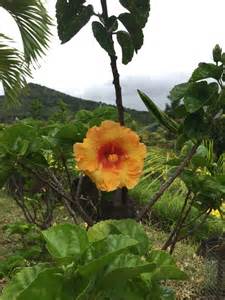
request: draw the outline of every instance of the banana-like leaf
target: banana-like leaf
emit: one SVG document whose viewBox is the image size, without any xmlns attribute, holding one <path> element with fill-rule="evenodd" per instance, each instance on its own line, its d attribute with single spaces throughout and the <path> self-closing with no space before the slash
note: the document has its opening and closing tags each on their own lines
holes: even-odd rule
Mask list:
<svg viewBox="0 0 225 300">
<path fill-rule="evenodd" d="M 176 134 L 178 131 L 179 125 L 164 112 L 159 109 L 155 104 L 146 94 L 139 90 L 138 89 L 138 93 L 143 102 L 147 108 L 155 117 L 159 122 L 161 124 L 165 127 L 170 131 Z"/>
<path fill-rule="evenodd" d="M 17 98 L 20 91 L 25 85 L 26 82 L 25 77 L 30 75 L 28 67 L 24 59 L 23 54 L 16 49 L 12 47 L 10 43 L 13 42 L 9 38 L 2 34 L 0 34 L 0 81 L 2 82 L 5 94 L 6 99 L 9 104 L 15 103 L 18 99 Z"/>
<path fill-rule="evenodd" d="M 37 62 L 38 57 L 44 54 L 44 50 L 48 48 L 50 33 L 50 26 L 52 22 L 45 8 L 40 0 L 24 0 L 16 1 L 0 0 L 0 7 L 3 7 L 14 19 L 20 31 L 23 43 L 24 49 L 24 54 L 26 62 Z"/>
</svg>

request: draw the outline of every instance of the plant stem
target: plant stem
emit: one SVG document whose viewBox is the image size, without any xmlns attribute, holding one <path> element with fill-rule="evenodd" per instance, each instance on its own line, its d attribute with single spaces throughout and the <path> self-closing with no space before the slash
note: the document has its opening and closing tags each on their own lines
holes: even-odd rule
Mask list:
<svg viewBox="0 0 225 300">
<path fill-rule="evenodd" d="M 121 125 L 123 125 L 125 124 L 124 119 L 124 109 L 122 99 L 122 91 L 120 81 L 120 76 L 118 71 L 117 62 L 117 58 L 114 46 L 113 38 L 112 37 L 112 33 L 109 33 L 109 36 L 113 43 L 114 55 L 108 55 L 110 56 L 112 75 L 113 73 L 113 83 L 115 91 L 116 99 L 116 104 L 118 112 L 118 118 Z M 102 16 L 105 23 L 106 24 L 108 19 L 108 15 L 107 0 L 101 0 L 102 12 Z"/>
<path fill-rule="evenodd" d="M 160 187 L 159 192 L 158 190 L 149 201 L 149 202 L 142 210 L 139 215 L 137 220 L 139 221 L 144 217 L 146 213 L 150 211 L 153 206 L 160 198 L 164 193 L 170 186 L 174 181 L 182 172 L 187 165 L 188 165 L 196 151 L 199 145 L 200 144 L 195 144 L 197 145 L 194 145 L 186 157 L 183 161 L 177 168 L 173 175 Z"/>
<path fill-rule="evenodd" d="M 113 76 L 113 82 L 116 98 L 116 103 L 118 114 L 118 119 L 120 123 L 120 125 L 124 126 L 125 125 L 124 114 L 124 110 L 122 98 L 122 91 L 120 81 L 120 76 L 118 71 L 117 62 L 117 58 L 115 48 L 114 46 L 113 35 L 110 31 L 109 36 L 113 44 L 113 50 L 114 54 L 113 55 L 109 55 L 110 59 L 110 63 Z M 107 0 L 101 0 L 102 12 L 102 16 L 105 24 L 107 23 L 108 17 L 108 13 Z M 122 202 L 125 206 L 126 205 L 128 197 L 128 193 L 127 188 L 123 187 L 121 195 L 122 195 Z"/>
</svg>

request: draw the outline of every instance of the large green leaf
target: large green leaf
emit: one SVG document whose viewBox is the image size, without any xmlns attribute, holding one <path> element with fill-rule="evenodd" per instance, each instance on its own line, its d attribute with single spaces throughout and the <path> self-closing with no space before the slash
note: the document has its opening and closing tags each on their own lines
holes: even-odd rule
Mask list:
<svg viewBox="0 0 225 300">
<path fill-rule="evenodd" d="M 204 63 L 199 63 L 198 68 L 195 69 L 190 79 L 190 81 L 196 81 L 208 78 L 213 78 L 217 80 L 221 77 L 223 70 L 223 66 L 218 66 L 214 64 Z"/>
<path fill-rule="evenodd" d="M 144 103 L 149 111 L 152 113 L 159 122 L 161 124 L 167 128 L 170 131 L 177 134 L 179 125 L 165 113 L 161 111 L 149 97 L 145 94 L 139 90 L 138 89 L 138 93 Z"/>
<path fill-rule="evenodd" d="M 202 82 L 198 82 L 190 84 L 186 92 L 186 94 L 184 98 L 184 104 L 186 109 L 188 113 L 193 113 L 197 111 L 209 103 L 212 98 L 213 100 L 216 95 L 217 97 L 218 91 L 218 85 L 215 83 L 211 83 L 209 84 L 205 81 L 200 81 Z"/>
<path fill-rule="evenodd" d="M 113 41 L 110 36 L 106 29 L 100 22 L 94 21 L 92 24 L 92 28 L 94 36 L 102 48 L 110 55 L 114 55 L 115 53 L 113 45 Z"/>
<path fill-rule="evenodd" d="M 155 264 L 156 264 L 157 267 L 150 275 L 151 280 L 185 280 L 188 278 L 186 274 L 177 267 L 175 262 L 172 256 L 166 252 L 164 251 L 155 250 L 150 253 L 150 257 L 149 261 Z"/>
<path fill-rule="evenodd" d="M 134 48 L 132 40 L 130 36 L 130 34 L 125 31 L 118 31 L 117 34 L 117 38 L 118 42 L 120 45 L 122 49 L 122 60 L 123 64 L 127 64 L 132 60 L 134 53 Z"/>
<path fill-rule="evenodd" d="M 134 239 L 140 243 L 135 247 L 140 255 L 147 253 L 149 251 L 150 243 L 149 237 L 147 235 L 142 225 L 131 219 L 126 219 L 122 220 L 115 220 L 111 221 L 111 226 L 116 229 L 119 233 L 126 235 L 133 239 Z"/>
<path fill-rule="evenodd" d="M 128 13 L 121 13 L 118 18 L 130 34 L 133 44 L 134 48 L 136 52 L 141 48 L 143 44 L 144 38 L 142 30 L 134 16 Z"/>
<path fill-rule="evenodd" d="M 45 240 L 47 244 L 47 248 L 49 252 L 53 257 L 58 258 L 71 258 L 75 259 L 80 257 L 80 256 L 85 250 L 89 244 L 86 232 L 84 229 L 77 225 L 73 224 L 60 224 L 49 229 L 45 231 L 43 231 L 43 235 Z"/>
<path fill-rule="evenodd" d="M 56 7 L 56 15 L 58 26 L 58 35 L 62 43 L 66 43 L 68 41 L 79 32 L 82 28 L 84 26 L 87 24 L 93 14 L 93 9 L 92 5 L 86 5 L 88 6 L 82 5 L 87 1 L 85 0 L 57 0 Z"/>
<path fill-rule="evenodd" d="M 94 274 L 100 270 L 106 265 L 107 265 L 119 254 L 125 251 L 126 252 L 129 248 L 138 244 L 137 240 L 132 239 L 127 236 L 123 235 L 108 235 L 105 239 L 94 242 L 86 251 L 83 256 L 83 265 L 78 268 L 79 273 L 84 276 L 89 276 L 92 274 Z"/>
<path fill-rule="evenodd" d="M 114 259 L 106 269 L 101 282 L 101 288 L 106 288 L 113 285 L 117 285 L 128 280 L 132 278 L 138 277 L 140 274 L 153 272 L 156 268 L 156 264 L 147 262 L 143 260 L 140 256 L 136 256 L 131 254 L 127 254 L 122 253 Z"/>
<path fill-rule="evenodd" d="M 143 1 L 137 0 L 119 0 L 121 4 L 122 5 L 128 10 L 130 11 L 133 16 L 137 19 L 139 25 L 143 28 L 148 20 L 150 8 L 150 0 L 141 0 Z"/>
<path fill-rule="evenodd" d="M 50 35 L 50 26 L 52 23 L 50 18 L 45 8 L 40 0 L 25 0 L 15 1 L 1 0 L 0 5 L 9 12 L 14 19 L 20 31 L 23 43 L 25 59 L 28 63 L 33 61 L 37 61 L 37 58 L 43 54 L 46 48 L 48 48 Z"/>
<path fill-rule="evenodd" d="M 89 228 L 88 233 L 87 231 L 88 237 L 90 242 L 94 242 L 105 239 L 109 234 L 115 234 L 116 232 L 111 229 L 113 229 L 111 225 L 111 220 L 105 220 L 107 221 L 102 221 L 95 224 L 91 227 Z"/>
<path fill-rule="evenodd" d="M 191 83 L 182 83 L 180 84 L 179 84 L 172 88 L 172 89 L 169 94 L 169 99 L 173 101 L 178 101 L 182 99 L 185 95 L 188 88 L 190 84 Z"/>
<path fill-rule="evenodd" d="M 55 268 L 47 268 L 38 264 L 37 266 L 26 268 L 16 274 L 14 278 L 10 282 L 4 289 L 0 300 L 41 300 L 39 299 L 48 300 L 54 300 L 59 299 L 58 297 L 62 286 L 63 278 L 62 274 L 60 274 L 60 270 Z M 67 300 L 66 298 L 62 300 Z"/>
<path fill-rule="evenodd" d="M 88 236 L 90 241 L 97 241 L 105 238 L 110 234 L 120 234 L 125 235 L 137 241 L 139 243 L 134 248 L 139 254 L 143 254 L 147 252 L 149 250 L 150 244 L 149 238 L 145 232 L 145 231 L 142 225 L 131 219 L 125 219 L 123 220 L 108 220 L 99 222 L 93 226 L 88 230 Z"/>
</svg>

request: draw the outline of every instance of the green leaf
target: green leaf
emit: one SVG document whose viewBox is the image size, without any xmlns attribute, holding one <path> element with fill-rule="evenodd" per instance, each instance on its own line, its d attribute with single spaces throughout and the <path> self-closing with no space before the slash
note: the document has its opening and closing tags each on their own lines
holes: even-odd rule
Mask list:
<svg viewBox="0 0 225 300">
<path fill-rule="evenodd" d="M 150 243 L 149 238 L 146 233 L 142 225 L 131 219 L 127 219 L 123 220 L 115 220 L 111 221 L 111 226 L 114 228 L 120 233 L 130 237 L 130 238 L 134 239 L 140 243 L 135 247 L 140 255 L 145 254 L 149 251 Z"/>
<path fill-rule="evenodd" d="M 128 13 L 121 13 L 118 18 L 130 34 L 133 44 L 134 48 L 136 52 L 142 47 L 144 38 L 143 33 L 141 28 L 137 22 L 136 18 L 132 15 Z"/>
<path fill-rule="evenodd" d="M 101 287 L 106 288 L 113 285 L 117 285 L 119 283 L 124 282 L 132 278 L 138 277 L 139 275 L 143 273 L 147 273 L 151 272 L 157 268 L 156 264 L 147 262 L 143 260 L 140 256 L 136 256 L 131 254 L 125 254 L 123 253 L 116 257 L 110 264 L 107 268 L 103 276 L 101 283 Z"/>
<path fill-rule="evenodd" d="M 185 280 L 188 278 L 186 274 L 177 267 L 175 262 L 171 255 L 164 251 L 155 250 L 150 253 L 150 257 L 149 261 L 155 264 L 156 264 L 157 268 L 150 275 L 151 280 Z"/>
<path fill-rule="evenodd" d="M 144 103 L 148 109 L 155 117 L 159 122 L 161 124 L 167 128 L 170 131 L 177 134 L 179 125 L 165 113 L 160 110 L 148 96 L 139 90 L 138 89 L 138 93 Z"/>
<path fill-rule="evenodd" d="M 10 282 L 4 289 L 0 300 L 38 300 L 42 299 L 49 300 L 54 300 L 58 299 L 58 297 L 62 284 L 63 278 L 60 273 L 59 269 L 53 268 L 48 269 L 41 265 L 37 265 L 37 266 L 26 268 L 16 274 L 14 278 Z"/>
<path fill-rule="evenodd" d="M 113 15 L 114 16 L 110 16 L 106 21 L 106 27 L 109 32 L 113 32 L 117 30 L 118 28 L 118 24 L 117 17 Z"/>
<path fill-rule="evenodd" d="M 150 10 L 150 1 L 148 0 L 141 0 L 143 1 L 137 0 L 119 0 L 122 6 L 124 7 L 131 12 L 132 15 L 137 19 L 138 23 L 141 27 L 142 28 L 144 27 L 148 19 Z"/>
<path fill-rule="evenodd" d="M 183 130 L 186 136 L 190 138 L 191 139 L 196 139 L 200 141 L 204 139 L 207 135 L 208 130 L 208 126 L 203 117 L 203 115 L 202 111 L 198 111 L 198 112 L 190 114 L 185 118 L 183 126 Z"/>
<path fill-rule="evenodd" d="M 89 229 L 87 233 L 88 234 L 88 238 L 90 242 L 94 242 L 105 239 L 109 234 L 113 234 L 116 233 L 112 231 L 111 220 L 105 220 L 107 221 L 102 221 L 95 224 L 91 227 Z"/>
<path fill-rule="evenodd" d="M 189 81 L 196 81 L 208 78 L 213 78 L 217 80 L 221 77 L 223 70 L 223 66 L 218 66 L 213 64 L 205 63 L 199 63 L 198 68 L 195 69 Z"/>
<path fill-rule="evenodd" d="M 73 258 L 75 259 L 81 255 L 85 250 L 89 244 L 87 236 L 86 231 L 79 226 L 74 224 L 60 224 L 42 232 L 45 240 L 47 244 L 47 248 L 49 252 L 53 257 L 58 258 Z"/>
<path fill-rule="evenodd" d="M 2 146 L 3 147 L 4 147 L 6 152 L 11 154 L 22 155 L 26 154 L 29 146 L 32 140 L 36 137 L 36 133 L 35 129 L 31 126 L 19 123 L 16 124 L 6 128 L 3 132 L 2 136 L 0 138 L 0 142 Z"/>
<path fill-rule="evenodd" d="M 134 48 L 130 34 L 124 31 L 118 31 L 117 34 L 117 38 L 118 42 L 120 45 L 122 49 L 122 60 L 123 64 L 127 64 L 132 60 L 134 53 Z"/>
<path fill-rule="evenodd" d="M 122 234 L 127 236 L 137 241 L 139 243 L 133 248 L 137 250 L 139 254 L 143 254 L 147 252 L 149 250 L 150 244 L 149 238 L 145 232 L 145 231 L 142 225 L 131 219 L 125 219 L 123 220 L 108 220 L 99 222 L 93 226 L 88 230 L 88 236 L 90 241 L 97 241 L 105 238 L 110 234 Z"/>
<path fill-rule="evenodd" d="M 86 130 L 82 124 L 77 122 L 76 123 L 63 125 L 55 135 L 55 138 L 59 139 L 60 144 L 66 143 L 72 145 L 76 142 L 81 142 L 85 136 Z"/>
<path fill-rule="evenodd" d="M 111 38 L 109 33 L 108 33 L 106 29 L 100 22 L 94 21 L 92 24 L 92 28 L 94 36 L 102 48 L 110 55 L 114 55 L 115 53 L 113 45 L 113 42 Z"/>
<path fill-rule="evenodd" d="M 193 113 L 197 111 L 209 103 L 211 99 L 215 97 L 216 94 L 217 96 L 218 90 L 218 85 L 215 83 L 211 83 L 209 84 L 205 81 L 200 81 L 202 82 L 198 82 L 190 84 L 186 92 L 186 94 L 184 98 L 184 104 L 186 109 L 189 113 Z"/>
<path fill-rule="evenodd" d="M 188 89 L 190 85 L 190 83 L 182 83 L 177 85 L 170 91 L 169 95 L 169 99 L 173 101 L 178 101 L 180 100 L 185 96 L 186 92 Z"/>
<path fill-rule="evenodd" d="M 62 43 L 66 43 L 81 30 L 88 22 L 93 14 L 93 9 L 92 5 L 84 6 L 83 4 L 87 1 L 83 0 L 57 0 L 56 7 L 56 15 L 58 26 L 58 35 Z"/>
<path fill-rule="evenodd" d="M 84 264 L 78 268 L 79 273 L 84 276 L 89 276 L 90 274 L 94 274 L 100 270 L 106 265 L 107 265 L 119 254 L 125 251 L 126 252 L 129 248 L 138 244 L 136 240 L 130 238 L 124 235 L 108 235 L 105 239 L 94 242 L 87 250 L 83 256 Z"/>
</svg>

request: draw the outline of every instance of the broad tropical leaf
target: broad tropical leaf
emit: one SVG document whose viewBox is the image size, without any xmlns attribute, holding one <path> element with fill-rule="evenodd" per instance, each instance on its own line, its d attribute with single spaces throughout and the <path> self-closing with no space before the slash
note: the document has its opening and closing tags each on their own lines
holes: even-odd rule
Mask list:
<svg viewBox="0 0 225 300">
<path fill-rule="evenodd" d="M 122 6 L 123 6 L 131 12 L 131 14 L 133 14 L 137 20 L 139 24 L 142 28 L 144 27 L 148 19 L 150 10 L 150 0 L 141 0 L 143 1 L 135 0 L 119 0 Z"/>
<path fill-rule="evenodd" d="M 88 22 L 93 14 L 93 9 L 92 5 L 86 5 L 88 6 L 82 5 L 87 1 L 83 0 L 75 0 L 77 1 L 72 0 L 66 1 L 68 0 L 57 0 L 56 7 L 56 15 L 58 26 L 58 34 L 60 39 L 62 43 L 66 43 L 81 30 L 83 26 L 85 26 Z"/>
</svg>

